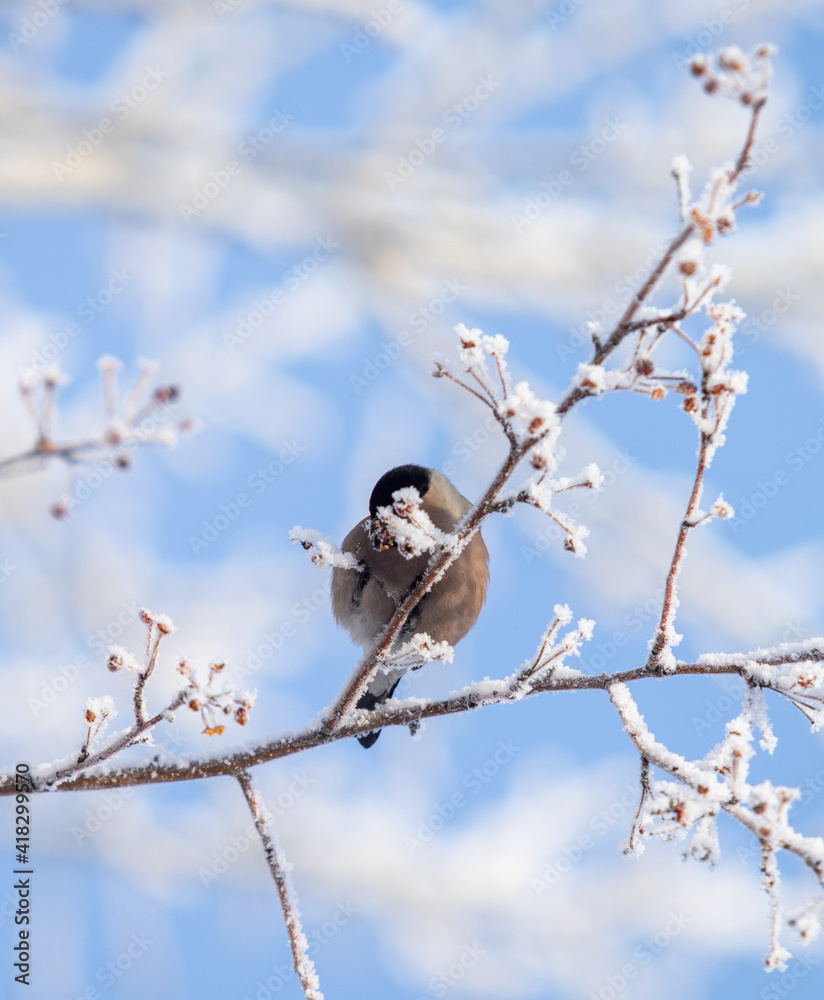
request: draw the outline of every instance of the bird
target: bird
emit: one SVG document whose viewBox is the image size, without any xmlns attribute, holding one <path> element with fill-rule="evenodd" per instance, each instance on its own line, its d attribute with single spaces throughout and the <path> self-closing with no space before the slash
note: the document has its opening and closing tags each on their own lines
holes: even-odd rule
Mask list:
<svg viewBox="0 0 824 1000">
<path fill-rule="evenodd" d="M 369 518 L 360 522 L 348 533 L 341 546 L 343 552 L 352 554 L 362 568 L 357 570 L 334 567 L 331 588 L 332 611 L 338 624 L 347 629 L 353 641 L 362 646 L 366 656 L 373 650 L 381 633 L 402 601 L 418 582 L 427 566 L 431 553 L 405 558 L 387 532 L 378 532 L 377 508 L 393 505 L 393 493 L 406 487 L 414 486 L 421 498 L 421 506 L 436 527 L 450 533 L 459 521 L 473 506 L 439 470 L 408 463 L 389 470 L 377 481 L 369 500 Z M 395 651 L 417 633 L 426 633 L 436 642 L 444 641 L 453 646 L 468 633 L 477 620 L 485 601 L 488 578 L 488 552 L 480 532 L 476 532 L 458 558 L 411 612 L 394 646 Z M 391 697 L 407 666 L 377 673 L 355 707 L 371 710 Z M 380 734 L 380 729 L 358 737 L 362 746 L 371 748 Z"/>
</svg>

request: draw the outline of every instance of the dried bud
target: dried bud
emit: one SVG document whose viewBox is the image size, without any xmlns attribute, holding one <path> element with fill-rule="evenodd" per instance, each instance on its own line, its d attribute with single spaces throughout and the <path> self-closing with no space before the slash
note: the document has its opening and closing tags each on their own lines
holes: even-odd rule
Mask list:
<svg viewBox="0 0 824 1000">
<path fill-rule="evenodd" d="M 62 519 L 68 516 L 69 510 L 68 504 L 64 498 L 52 504 L 50 508 L 50 513 L 57 519 Z"/>
<path fill-rule="evenodd" d="M 679 270 L 682 275 L 686 276 L 690 276 L 696 272 L 697 268 L 697 263 L 693 260 L 681 260 L 679 263 Z"/>
<path fill-rule="evenodd" d="M 536 435 L 542 426 L 544 422 L 542 417 L 536 415 L 532 420 L 528 426 L 528 430 L 531 435 Z"/>
<path fill-rule="evenodd" d="M 722 234 L 727 234 L 733 230 L 735 226 L 735 222 L 733 216 L 726 214 L 719 216 L 716 221 L 717 231 Z"/>
<path fill-rule="evenodd" d="M 131 465 L 131 459 L 126 453 L 121 453 L 115 456 L 115 465 L 120 469 L 128 469 Z"/>
<path fill-rule="evenodd" d="M 547 462 L 544 456 L 536 452 L 532 454 L 530 461 L 532 468 L 538 471 L 544 471 L 547 467 Z"/>
<path fill-rule="evenodd" d="M 750 106 L 753 102 L 753 97 L 751 93 L 747 91 L 741 92 L 740 99 L 741 103 L 746 106 Z"/>
<path fill-rule="evenodd" d="M 706 81 L 704 85 L 704 89 L 706 93 L 711 94 L 715 93 L 719 88 L 719 81 L 715 78 L 711 78 Z"/>
<path fill-rule="evenodd" d="M 191 672 L 191 668 L 185 659 L 181 659 L 178 664 L 178 671 L 181 675 L 188 676 Z"/>
<path fill-rule="evenodd" d="M 96 720 L 96 714 L 91 709 L 87 709 L 85 713 L 85 721 L 90 724 Z"/>
<path fill-rule="evenodd" d="M 661 401 L 666 397 L 666 392 L 662 386 L 656 386 L 653 390 L 651 394 L 651 399 L 654 401 Z"/>
<path fill-rule="evenodd" d="M 637 360 L 635 367 L 638 374 L 644 376 L 652 375 L 655 369 L 654 361 L 648 356 L 643 356 Z"/>
<path fill-rule="evenodd" d="M 194 711 L 200 710 L 202 703 L 198 697 L 194 697 L 189 700 L 188 704 L 188 708 Z"/>
<path fill-rule="evenodd" d="M 733 46 L 718 53 L 718 63 L 721 68 L 728 71 L 741 72 L 745 69 L 743 54 Z"/>
<path fill-rule="evenodd" d="M 154 622 L 154 618 L 151 612 L 147 608 L 142 608 L 139 614 L 140 620 L 145 624 L 150 624 Z"/>
<path fill-rule="evenodd" d="M 702 54 L 695 54 L 690 61 L 690 71 L 694 76 L 699 77 L 706 73 L 708 65 L 706 56 Z"/>
<path fill-rule="evenodd" d="M 699 409 L 697 397 L 693 395 L 694 396 L 688 396 L 684 401 L 682 405 L 684 410 L 689 413 L 694 413 Z"/>
<path fill-rule="evenodd" d="M 161 618 L 156 621 L 158 631 L 164 635 L 167 635 L 174 631 L 174 628 L 170 626 L 170 624 L 162 618 Z"/>
<path fill-rule="evenodd" d="M 684 395 L 694 395 L 697 391 L 697 386 L 691 381 L 685 380 L 676 385 L 676 391 Z"/>
<path fill-rule="evenodd" d="M 171 386 L 159 387 L 154 391 L 154 397 L 155 401 L 162 403 L 175 401 L 179 396 L 180 392 L 178 387 L 174 385 L 169 385 Z"/>
<path fill-rule="evenodd" d="M 110 653 L 107 660 L 107 667 L 111 672 L 115 672 L 123 667 L 124 663 L 122 656 L 116 653 Z"/>
<path fill-rule="evenodd" d="M 236 709 L 235 714 L 235 720 L 240 726 L 245 726 L 248 720 L 248 714 L 247 710 L 245 706 L 241 706 Z"/>
</svg>

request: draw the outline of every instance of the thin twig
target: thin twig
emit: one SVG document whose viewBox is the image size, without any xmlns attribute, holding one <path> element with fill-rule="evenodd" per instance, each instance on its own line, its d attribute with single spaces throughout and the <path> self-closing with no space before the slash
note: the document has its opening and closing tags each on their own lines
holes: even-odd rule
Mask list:
<svg viewBox="0 0 824 1000">
<path fill-rule="evenodd" d="M 235 775 L 243 793 L 262 843 L 266 860 L 278 893 L 293 959 L 293 966 L 300 980 L 306 1000 L 323 1000 L 323 994 L 319 988 L 319 982 L 314 964 L 308 954 L 308 943 L 301 926 L 300 915 L 289 874 L 291 867 L 286 860 L 276 834 L 268 826 L 264 807 L 247 771 L 239 771 Z"/>
<path fill-rule="evenodd" d="M 649 758 L 641 753 L 640 760 L 640 785 L 641 791 L 638 805 L 631 830 L 626 853 L 638 853 L 638 837 L 642 834 L 641 827 L 641 821 L 645 802 L 650 793 L 650 785 L 649 781 L 650 763 Z"/>
<path fill-rule="evenodd" d="M 695 514 L 699 505 L 703 488 L 703 478 L 706 470 L 709 442 L 707 434 L 702 434 L 695 477 L 687 509 L 680 526 L 674 553 L 670 565 L 665 586 L 664 598 L 660 620 L 647 662 L 647 668 L 651 670 L 659 668 L 661 655 L 669 645 L 668 635 L 673 624 L 676 606 L 674 601 L 676 581 L 684 555 L 684 547 L 688 533 L 695 525 Z"/>
<path fill-rule="evenodd" d="M 54 783 L 75 775 L 107 760 L 138 740 L 147 732 L 164 719 L 169 719 L 169 713 L 173 713 L 185 702 L 189 695 L 189 688 L 182 689 L 172 702 L 163 710 L 152 717 L 132 727 L 111 744 L 97 753 L 69 767 L 57 771 L 52 775 L 39 780 L 45 790 L 51 787 L 55 787 Z"/>
</svg>

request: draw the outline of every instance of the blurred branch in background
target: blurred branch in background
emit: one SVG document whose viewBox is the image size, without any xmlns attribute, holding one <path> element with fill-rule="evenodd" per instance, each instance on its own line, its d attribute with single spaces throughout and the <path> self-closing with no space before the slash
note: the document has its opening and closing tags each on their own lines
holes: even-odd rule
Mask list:
<svg viewBox="0 0 824 1000">
<path fill-rule="evenodd" d="M 133 453 L 143 444 L 177 445 L 178 432 L 188 433 L 196 428 L 192 419 L 175 420 L 179 391 L 176 386 L 163 386 L 151 389 L 150 384 L 158 367 L 152 362 L 143 362 L 140 373 L 122 403 L 119 399 L 117 374 L 121 367 L 120 362 L 108 356 L 99 361 L 103 392 L 105 427 L 80 440 L 68 442 L 55 440 L 54 433 L 58 390 L 67 380 L 56 366 L 51 366 L 40 376 L 26 376 L 21 381 L 20 391 L 33 425 L 36 437 L 34 445 L 26 451 L 0 460 L 0 478 L 35 471 L 56 460 L 65 463 L 69 471 L 69 482 L 61 497 L 50 508 L 53 515 L 59 519 L 68 516 L 76 502 L 85 500 L 115 469 L 126 470 L 131 466 Z M 81 490 L 74 478 L 86 469 L 91 469 Z"/>
</svg>

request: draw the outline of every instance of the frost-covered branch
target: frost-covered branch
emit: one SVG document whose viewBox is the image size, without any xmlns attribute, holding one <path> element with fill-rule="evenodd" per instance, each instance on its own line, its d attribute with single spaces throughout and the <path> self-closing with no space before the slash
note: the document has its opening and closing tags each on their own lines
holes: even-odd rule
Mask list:
<svg viewBox="0 0 824 1000">
<path fill-rule="evenodd" d="M 268 826 L 266 808 L 255 788 L 247 771 L 239 771 L 236 777 L 251 813 L 264 850 L 264 854 L 278 893 L 293 958 L 293 966 L 299 978 L 306 1000 L 323 1000 L 314 964 L 308 954 L 308 943 L 302 928 L 296 894 L 290 876 L 292 867 L 287 861 L 276 834 Z"/>
<path fill-rule="evenodd" d="M 431 701 L 416 698 L 390 701 L 370 712 L 353 713 L 332 733 L 323 725 L 327 712 L 321 712 L 319 721 L 296 732 L 275 735 L 255 747 L 175 761 L 136 764 L 93 774 L 78 774 L 58 784 L 57 791 L 97 789 L 198 779 L 223 775 L 234 775 L 237 771 L 381 728 L 413 725 L 428 719 L 442 717 L 493 705 L 512 704 L 524 697 L 569 691 L 607 691 L 615 685 L 649 680 L 655 677 L 644 665 L 607 674 L 588 675 L 562 663 L 567 655 L 576 655 L 572 647 L 554 660 L 554 668 L 530 679 L 528 689 L 522 693 L 517 689 L 519 676 L 545 657 L 548 647 L 542 639 L 536 656 L 504 678 L 476 682 L 444 699 Z M 679 663 L 666 678 L 734 675 L 793 700 L 799 696 L 824 702 L 824 638 L 743 654 L 712 654 L 695 663 Z M 0 775 L 0 796 L 14 793 L 14 776 Z M 580 622 L 577 631 L 583 641 L 588 622 Z"/>
<path fill-rule="evenodd" d="M 761 847 L 763 884 L 771 902 L 771 948 L 765 960 L 766 969 L 783 969 L 790 954 L 780 943 L 781 909 L 777 853 L 784 849 L 798 856 L 815 875 L 820 886 L 824 889 L 824 838 L 800 835 L 791 825 L 788 816 L 790 805 L 801 795 L 797 789 L 774 785 L 768 780 L 752 786 L 747 782 L 749 763 L 756 751 L 753 746 L 755 729 L 762 731 L 761 746 L 771 752 L 776 741 L 768 722 L 761 690 L 749 688 L 740 714 L 726 725 L 726 737 L 701 761 L 690 761 L 655 740 L 625 683 L 613 683 L 607 691 L 629 737 L 642 759 L 642 770 L 652 764 L 676 780 L 643 783 L 639 813 L 629 842 L 635 852 L 644 850 L 637 837 L 661 836 L 665 839 L 680 839 L 693 832 L 685 855 L 715 864 L 721 857 L 715 818 L 724 810 L 756 837 Z M 810 917 L 817 899 L 807 908 L 807 937 L 815 936 Z"/>
<path fill-rule="evenodd" d="M 701 247 L 711 244 L 717 235 L 727 235 L 735 229 L 735 213 L 738 207 L 757 204 L 760 195 L 751 191 L 736 200 L 737 184 L 747 167 L 761 113 L 766 102 L 770 73 L 771 45 L 760 45 L 749 58 L 734 46 L 719 51 L 714 69 L 708 56 L 695 56 L 691 63 L 693 75 L 703 80 L 705 91 L 735 99 L 751 110 L 750 121 L 742 148 L 736 159 L 713 172 L 701 198 L 692 201 L 688 178 L 692 168 L 685 156 L 677 156 L 673 164 L 673 174 L 677 181 L 682 228 L 671 239 L 611 331 L 606 333 L 596 324 L 590 324 L 593 352 L 587 367 L 595 377 L 589 379 L 585 373 L 567 392 L 558 404 L 558 415 L 563 416 L 577 403 L 608 388 L 626 387 L 628 373 L 613 372 L 607 380 L 602 365 L 631 333 L 641 332 L 640 342 L 652 347 L 664 332 L 712 301 L 713 283 L 702 293 L 696 292 L 696 282 L 706 277 L 701 266 Z M 666 310 L 649 308 L 645 304 L 671 265 L 677 261 L 683 279 L 681 301 Z M 652 375 L 654 365 L 644 353 L 640 359 L 642 367 L 636 374 Z M 664 397 L 658 384 L 651 391 L 653 398 Z"/>
<path fill-rule="evenodd" d="M 105 462 L 105 476 L 113 469 L 128 470 L 132 461 L 132 454 L 140 445 L 150 443 L 172 446 L 177 443 L 178 432 L 190 432 L 196 426 L 192 420 L 175 421 L 172 416 L 179 397 L 179 389 L 172 385 L 149 388 L 157 367 L 153 362 L 144 361 L 135 382 L 121 405 L 118 392 L 117 376 L 121 363 L 112 357 L 104 357 L 97 363 L 101 373 L 105 424 L 103 429 L 77 441 L 63 442 L 55 441 L 53 429 L 57 412 L 56 406 L 59 389 L 68 380 L 56 366 L 51 366 L 40 376 L 30 374 L 21 379 L 20 392 L 35 432 L 35 442 L 28 450 L 0 460 L 0 477 L 22 474 L 56 460 L 62 461 L 69 469 L 69 482 L 63 494 L 49 509 L 56 518 L 67 517 L 80 498 L 73 495 L 74 477 L 84 468 L 92 466 L 96 475 L 101 476 L 100 465 Z"/>
<path fill-rule="evenodd" d="M 57 769 L 45 767 L 39 769 L 36 776 L 38 787 L 44 790 L 57 787 L 63 782 L 109 760 L 128 747 L 151 741 L 152 730 L 162 721 L 172 722 L 176 711 L 183 705 L 201 714 L 207 735 L 220 735 L 226 728 L 218 723 L 218 714 L 231 715 L 239 725 L 245 725 L 255 699 L 254 693 L 241 692 L 236 695 L 232 687 L 221 680 L 226 664 L 222 661 L 212 661 L 206 678 L 202 679 L 184 659 L 179 660 L 177 668 L 185 683 L 166 707 L 151 717 L 147 717 L 145 701 L 145 687 L 157 664 L 159 647 L 163 638 L 174 631 L 174 626 L 168 616 L 155 614 L 145 608 L 140 611 L 140 619 L 147 627 L 147 640 L 143 665 L 121 646 L 110 647 L 107 662 L 108 669 L 113 672 L 125 669 L 133 671 L 136 676 L 133 697 L 135 720 L 133 725 L 116 736 L 96 752 L 92 752 L 95 742 L 101 738 L 110 719 L 118 714 L 110 696 L 89 699 L 86 703 L 84 719 L 87 725 L 87 734 L 76 759 L 68 764 L 61 764 Z"/>
</svg>

